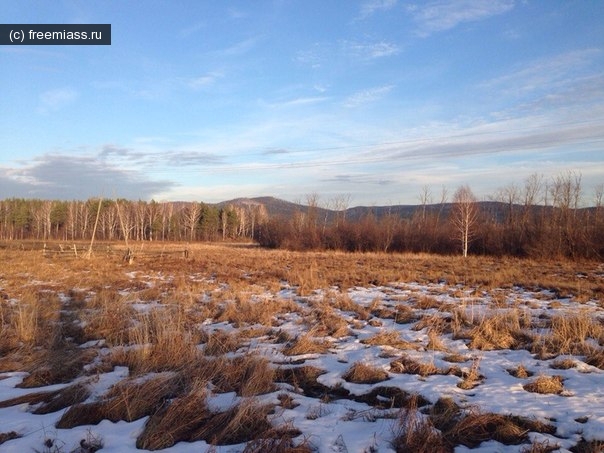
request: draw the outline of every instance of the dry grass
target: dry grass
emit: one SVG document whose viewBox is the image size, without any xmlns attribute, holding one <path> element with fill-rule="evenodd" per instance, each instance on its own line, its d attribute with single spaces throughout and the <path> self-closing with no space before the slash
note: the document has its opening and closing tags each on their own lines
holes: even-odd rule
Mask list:
<svg viewBox="0 0 604 453">
<path fill-rule="evenodd" d="M 129 380 L 123 381 L 112 387 L 105 397 L 97 402 L 74 404 L 65 412 L 57 423 L 55 428 L 66 429 L 89 424 L 94 425 L 105 419 L 115 422 L 122 420 L 131 421 L 153 414 L 169 399 L 177 395 L 182 387 L 181 379 L 176 375 L 170 373 L 156 376 L 142 381 L 142 382 Z"/>
<path fill-rule="evenodd" d="M 603 292 L 599 278 L 576 279 L 576 262 L 544 262 L 472 257 L 464 261 L 456 257 L 275 251 L 193 244 L 189 258 L 137 259 L 132 266 L 102 255 L 80 260 L 60 261 L 44 259 L 35 252 L 0 250 L 0 262 L 4 263 L 0 296 L 0 370 L 31 372 L 22 385 L 31 387 L 63 382 L 93 371 L 100 348 L 79 349 L 77 344 L 98 339 L 111 349 L 96 371 L 111 370 L 114 365 L 127 365 L 132 375 L 95 402 L 83 403 L 89 392 L 86 386 L 69 386 L 59 392 L 35 392 L 21 398 L 42 414 L 67 409 L 57 424 L 59 428 L 99 423 L 103 419 L 114 421 L 150 417 L 136 445 L 157 450 L 177 442 L 201 439 L 214 445 L 247 442 L 246 452 L 311 452 L 310 443 L 293 441 L 298 432 L 290 427 L 276 428 L 267 421 L 271 407 L 258 404 L 253 397 L 276 390 L 275 382 L 285 382 L 308 397 L 321 399 L 324 410 L 331 399 L 346 398 L 384 409 L 406 407 L 400 414 L 393 446 L 398 451 L 448 451 L 458 445 L 472 446 L 491 438 L 506 443 L 526 442 L 526 431 L 544 432 L 545 428 L 519 418 L 463 410 L 451 400 L 439 399 L 427 413 L 420 414 L 409 395 L 399 389 L 381 386 L 364 395 L 350 395 L 343 387 L 329 388 L 316 381 L 323 370 L 309 366 L 277 368 L 247 349 L 265 334 L 268 342 L 286 343 L 281 352 L 290 356 L 326 353 L 354 328 L 379 324 L 416 322 L 415 330 L 426 330 L 428 351 L 447 351 L 444 338 L 467 339 L 468 348 L 483 350 L 527 348 L 543 359 L 562 354 L 583 355 L 585 362 L 604 370 L 604 324 L 584 309 L 537 319 L 529 314 L 541 304 L 520 302 L 506 296 L 506 290 L 515 284 L 530 289 L 548 288 L 559 295 L 573 296 L 575 301 L 601 301 Z M 369 308 L 355 302 L 344 292 L 344 288 L 402 280 L 423 283 L 447 282 L 449 296 L 463 298 L 459 306 L 441 303 L 435 293 L 374 301 Z M 391 363 L 391 371 L 427 375 L 453 373 L 462 377 L 461 388 L 471 388 L 481 382 L 478 359 L 463 373 L 457 366 L 445 369 L 404 356 Z M 211 414 L 204 402 L 209 387 L 218 392 L 235 392 L 245 399 L 229 411 Z M 385 329 L 361 343 L 422 351 L 421 343 L 404 341 L 398 331 Z M 357 362 L 343 376 L 351 382 L 372 383 L 388 379 L 388 372 Z M 266 297 L 266 291 L 276 292 L 284 285 L 297 285 L 297 295 L 308 296 L 317 289 L 339 287 L 322 297 L 292 300 Z M 527 391 L 558 394 L 564 391 L 560 377 L 540 377 L 524 385 Z M 308 331 L 292 340 L 280 327 L 291 312 Z M 247 332 L 206 331 L 202 324 L 208 320 L 226 322 Z M 496 309 L 484 315 L 472 308 L 482 295 Z M 601 451 L 601 442 L 581 442 L 574 451 Z M 532 376 L 521 364 L 508 372 L 521 379 Z M 289 392 L 278 396 L 283 408 L 297 404 Z M 560 359 L 551 363 L 554 368 L 568 369 L 573 359 Z M 594 263 L 581 264 L 588 277 L 600 272 Z M 462 363 L 470 358 L 448 353 L 442 359 Z M 528 451 L 552 451 L 548 445 L 533 443 Z M 70 296 L 67 304 L 58 298 L 59 292 Z M 0 442 L 8 440 L 13 433 L 3 433 Z M 132 304 L 145 305 L 143 312 Z M 9 400 L 0 404 L 20 404 Z"/>
<path fill-rule="evenodd" d="M 373 367 L 362 362 L 355 362 L 342 376 L 343 379 L 349 382 L 365 384 L 373 384 L 387 380 L 389 377 L 387 372 L 380 368 Z"/>
<path fill-rule="evenodd" d="M 226 321 L 237 327 L 248 325 L 258 324 L 269 327 L 273 325 L 274 318 L 277 314 L 291 312 L 297 310 L 297 306 L 290 301 L 274 299 L 253 301 L 249 296 L 244 293 L 240 293 L 235 295 L 235 300 L 226 302 L 223 308 L 217 315 L 217 321 L 222 322 Z"/>
<path fill-rule="evenodd" d="M 450 397 L 441 397 L 434 403 L 429 412 L 429 417 L 434 426 L 442 432 L 446 432 L 450 431 L 460 418 L 462 411 L 461 407 Z"/>
<path fill-rule="evenodd" d="M 547 394 L 558 394 L 562 393 L 564 389 L 563 384 L 563 378 L 560 376 L 551 376 L 541 375 L 534 380 L 522 386 L 526 391 L 534 393 Z"/>
<path fill-rule="evenodd" d="M 475 448 L 483 442 L 490 440 L 495 440 L 504 444 L 509 445 L 519 444 L 523 442 L 527 439 L 528 430 L 517 424 L 509 417 L 500 414 L 484 413 L 477 411 L 471 411 L 459 419 L 445 434 L 445 438 L 454 445 L 464 445 L 470 448 Z"/>
<path fill-rule="evenodd" d="M 254 399 L 245 399 L 233 408 L 226 411 L 214 414 L 193 432 L 190 441 L 203 440 L 213 445 L 228 445 L 241 443 L 264 437 L 273 429 L 272 426 L 267 419 L 267 415 L 274 409 L 268 405 L 259 405 Z"/>
<path fill-rule="evenodd" d="M 484 378 L 480 373 L 479 368 L 481 359 L 476 357 L 473 361 L 469 371 L 461 373 L 463 378 L 461 382 L 457 384 L 458 387 L 465 390 L 468 390 L 473 388 L 480 384 Z"/>
<path fill-rule="evenodd" d="M 33 411 L 34 414 L 48 414 L 68 407 L 72 405 L 84 401 L 90 395 L 90 391 L 87 386 L 80 384 L 75 384 L 56 391 L 35 392 L 0 402 L 0 408 L 14 406 L 23 404 L 27 404 L 31 406 L 37 406 Z"/>
<path fill-rule="evenodd" d="M 291 423 L 284 426 L 264 432 L 260 438 L 251 441 L 247 443 L 243 453 L 312 453 L 316 452 L 316 448 L 306 439 L 301 442 L 296 442 L 292 439 L 302 434 L 297 429 L 291 426 Z"/>
<path fill-rule="evenodd" d="M 453 363 L 462 363 L 466 362 L 471 359 L 461 354 L 457 353 L 450 353 L 452 354 L 447 354 L 442 357 L 442 360 Z"/>
<path fill-rule="evenodd" d="M 217 330 L 207 335 L 205 342 L 205 347 L 203 351 L 205 355 L 218 356 L 237 351 L 241 345 L 241 340 L 238 333 L 228 333 L 222 330 Z"/>
<path fill-rule="evenodd" d="M 201 354 L 197 346 L 201 338 L 200 330 L 192 329 L 186 324 L 184 314 L 177 308 L 162 307 L 153 309 L 147 312 L 137 313 L 133 318 L 133 325 L 128 331 L 126 336 L 129 346 L 125 348 L 115 348 L 109 359 L 113 365 L 127 365 L 132 375 L 139 375 L 150 372 L 177 371 L 188 368 L 191 364 L 200 360 Z"/>
<path fill-rule="evenodd" d="M 528 320 L 525 314 L 514 308 L 503 313 L 497 313 L 487 316 L 478 323 L 469 333 L 471 340 L 469 346 L 474 349 L 485 350 L 510 349 L 516 349 L 524 346 L 532 341 L 532 336 L 525 330 L 531 327 L 530 317 Z"/>
<path fill-rule="evenodd" d="M 400 349 L 404 349 L 417 350 L 422 349 L 420 345 L 403 340 L 399 332 L 395 330 L 384 330 L 380 332 L 371 337 L 361 340 L 362 344 L 375 345 L 388 346 Z"/>
<path fill-rule="evenodd" d="M 275 382 L 284 382 L 290 384 L 298 391 L 302 391 L 308 395 L 320 395 L 325 390 L 325 386 L 321 385 L 317 381 L 318 376 L 325 373 L 326 371 L 316 367 L 310 366 L 299 366 L 301 367 L 283 368 L 279 368 L 275 370 Z"/>
<path fill-rule="evenodd" d="M 532 376 L 534 373 L 526 369 L 523 364 L 519 364 L 516 368 L 506 370 L 510 373 L 509 374 L 513 376 L 521 379 L 525 379 Z"/>
<path fill-rule="evenodd" d="M 193 386 L 192 390 L 187 394 L 175 399 L 151 416 L 144 429 L 137 439 L 136 444 L 137 448 L 151 450 L 156 450 L 169 447 L 180 441 L 187 441 L 191 439 L 194 432 L 210 419 L 211 413 L 206 404 L 207 393 L 205 383 L 201 382 Z"/>
<path fill-rule="evenodd" d="M 604 325 L 585 309 L 578 312 L 558 314 L 551 317 L 551 334 L 548 343 L 560 353 L 565 354 L 585 354 L 589 349 L 588 339 L 593 339 L 597 342 L 604 339 Z"/>
<path fill-rule="evenodd" d="M 10 440 L 17 439 L 21 437 L 18 433 L 14 431 L 9 431 L 11 432 L 4 432 L 0 433 L 0 445 Z"/>
<path fill-rule="evenodd" d="M 550 368 L 555 369 L 563 369 L 565 370 L 573 368 L 577 366 L 577 364 L 574 359 L 569 358 L 565 358 L 563 359 L 559 359 L 554 361 L 550 364 Z"/>
<path fill-rule="evenodd" d="M 74 384 L 51 394 L 49 398 L 45 399 L 33 412 L 35 414 L 46 414 L 56 412 L 82 402 L 88 398 L 90 394 L 90 390 L 87 385 L 79 384 Z"/>
<path fill-rule="evenodd" d="M 228 392 L 235 391 L 240 396 L 246 397 L 259 395 L 271 392 L 275 389 L 274 381 L 275 377 L 275 371 L 266 358 L 249 354 L 244 356 L 228 359 L 222 357 L 210 362 L 206 363 L 206 366 L 211 368 L 211 379 L 218 392 Z"/>
<path fill-rule="evenodd" d="M 404 355 L 390 363 L 390 370 L 395 373 L 416 374 L 424 377 L 426 376 L 440 374 L 448 374 L 448 370 L 442 370 L 437 367 L 431 362 L 426 363 L 417 361 L 406 355 Z"/>
<path fill-rule="evenodd" d="M 586 355 L 585 362 L 590 365 L 594 366 L 604 371 L 604 348 L 594 348 L 596 347 L 589 349 Z"/>
<path fill-rule="evenodd" d="M 329 350 L 330 344 L 326 342 L 315 339 L 315 331 L 312 330 L 304 334 L 300 335 L 283 349 L 283 353 L 289 356 L 293 356 L 309 354 L 319 354 L 327 352 Z"/>
<path fill-rule="evenodd" d="M 551 444 L 548 439 L 544 441 L 540 442 L 535 441 L 530 445 L 522 448 L 520 453 L 549 453 L 560 449 L 560 444 Z"/>
<path fill-rule="evenodd" d="M 570 451 L 574 453 L 602 453 L 604 450 L 604 440 L 594 440 L 588 441 L 582 438 L 581 441 L 573 447 L 570 448 Z"/>
<path fill-rule="evenodd" d="M 410 453 L 414 452 L 423 453 L 448 453 L 453 451 L 452 447 L 446 443 L 441 432 L 435 429 L 429 418 L 422 415 L 418 410 L 416 404 L 411 404 L 411 407 L 401 410 L 394 428 L 394 434 L 392 442 L 392 446 L 397 453 Z"/>
</svg>

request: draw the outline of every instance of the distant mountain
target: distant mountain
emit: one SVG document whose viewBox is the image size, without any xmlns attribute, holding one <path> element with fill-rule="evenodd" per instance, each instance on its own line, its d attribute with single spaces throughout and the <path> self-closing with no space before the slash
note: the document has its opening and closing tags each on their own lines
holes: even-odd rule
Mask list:
<svg viewBox="0 0 604 453">
<path fill-rule="evenodd" d="M 268 196 L 263 197 L 245 198 L 239 198 L 217 203 L 216 206 L 221 207 L 231 205 L 242 207 L 252 205 L 263 205 L 270 216 L 281 216 L 287 218 L 293 216 L 297 212 L 307 213 L 310 208 L 306 205 L 291 202 Z M 355 221 L 362 218 L 370 214 L 378 218 L 384 217 L 389 214 L 399 216 L 403 218 L 411 218 L 417 210 L 423 209 L 423 206 L 417 205 L 395 205 L 391 206 L 358 206 L 346 209 L 344 212 L 347 219 Z M 339 213 L 337 211 L 320 207 L 316 207 L 318 218 L 324 219 L 326 216 L 329 221 Z M 427 212 L 448 212 L 450 208 L 448 205 L 440 205 L 427 205 L 425 208 Z"/>
<path fill-rule="evenodd" d="M 453 204 L 448 202 L 443 204 L 415 205 L 367 206 L 358 206 L 349 208 L 344 211 L 345 218 L 352 221 L 356 221 L 368 215 L 372 215 L 379 219 L 388 215 L 393 215 L 408 220 L 425 208 L 426 214 L 440 214 L 441 218 L 446 218 L 450 214 Z M 251 205 L 263 205 L 269 215 L 290 218 L 297 212 L 307 213 L 310 208 L 306 205 L 291 202 L 268 196 L 249 198 L 239 198 L 218 203 L 214 205 L 220 207 L 231 205 L 244 207 Z M 505 203 L 493 201 L 478 202 L 481 212 L 497 221 L 503 221 L 510 212 L 510 206 Z M 317 215 L 319 219 L 331 220 L 339 213 L 334 210 L 317 207 Z M 554 208 L 550 207 L 537 206 L 530 208 L 535 211 L 541 213 L 545 209 L 547 213 Z M 518 214 L 524 209 L 522 205 L 515 205 L 511 208 Z M 582 208 L 589 210 L 593 208 Z"/>
<path fill-rule="evenodd" d="M 263 205 L 266 209 L 270 217 L 277 216 L 290 217 L 296 212 L 307 212 L 308 208 L 309 207 L 268 196 L 263 197 L 247 198 L 238 198 L 218 203 L 217 206 L 221 207 L 230 205 L 242 207 L 253 205 Z"/>
</svg>

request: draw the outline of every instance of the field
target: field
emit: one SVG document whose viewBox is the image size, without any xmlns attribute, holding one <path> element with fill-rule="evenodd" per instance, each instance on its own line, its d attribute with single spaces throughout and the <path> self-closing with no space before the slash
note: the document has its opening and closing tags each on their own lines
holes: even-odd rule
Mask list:
<svg viewBox="0 0 604 453">
<path fill-rule="evenodd" d="M 164 449 L 170 452 L 466 452 L 500 452 L 604 452 L 604 265 L 596 262 L 549 261 L 420 255 L 269 251 L 249 245 L 191 245 L 185 257 L 181 245 L 145 244 L 132 263 L 98 250 L 90 258 L 23 249 L 0 248 L 0 452 L 121 452 Z"/>
</svg>

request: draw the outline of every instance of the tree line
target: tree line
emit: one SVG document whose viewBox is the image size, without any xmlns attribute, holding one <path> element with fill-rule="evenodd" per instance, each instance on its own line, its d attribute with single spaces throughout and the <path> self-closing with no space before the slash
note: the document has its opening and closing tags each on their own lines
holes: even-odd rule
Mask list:
<svg viewBox="0 0 604 453">
<path fill-rule="evenodd" d="M 583 207 L 583 194 L 580 175 L 570 172 L 550 179 L 534 174 L 527 178 L 522 186 L 513 184 L 503 187 L 487 200 L 478 201 L 468 185 L 460 186 L 449 201 L 447 190 L 443 188 L 436 204 L 429 188 L 424 186 L 419 197 L 420 203 L 407 218 L 393 213 L 378 215 L 370 211 L 355 222 L 345 218 L 346 210 L 340 210 L 331 222 L 320 216 L 316 196 L 312 196 L 307 200 L 308 210 L 296 213 L 292 218 L 270 218 L 260 226 L 257 239 L 260 244 L 268 247 L 296 249 L 332 249 L 349 251 L 418 252 L 467 255 L 472 254 L 545 258 L 604 259 L 604 210 L 602 205 L 604 185 L 597 186 L 590 208 Z"/>
<path fill-rule="evenodd" d="M 12 198 L 0 201 L 0 240 L 22 240 L 26 239 L 72 241 L 92 239 L 93 231 L 96 239 L 110 241 L 119 240 L 150 241 L 211 241 L 244 238 L 253 239 L 256 223 L 266 218 L 266 212 L 262 205 L 252 204 L 240 206 L 228 205 L 223 207 L 195 202 L 168 202 L 97 199 L 64 201 Z"/>
<path fill-rule="evenodd" d="M 417 206 L 408 214 L 368 210 L 361 216 L 352 217 L 347 197 L 341 196 L 322 204 L 317 194 L 308 195 L 305 203 L 289 215 L 269 215 L 266 206 L 256 202 L 216 205 L 194 202 L 169 202 L 92 199 L 85 201 L 63 201 L 13 198 L 0 201 L 0 240 L 55 240 L 66 241 L 89 240 L 94 235 L 97 240 L 118 241 L 190 241 L 253 240 L 265 247 L 301 250 L 327 250 L 397 252 L 420 252 L 450 254 L 479 254 L 501 256 L 591 258 L 604 258 L 604 184 L 597 187 L 590 202 L 584 203 L 580 174 L 569 172 L 550 179 L 535 174 L 526 179 L 522 185 L 509 184 L 487 199 L 479 202 L 468 185 L 460 186 L 450 198 L 444 187 L 435 201 L 429 186 L 422 187 Z"/>
</svg>

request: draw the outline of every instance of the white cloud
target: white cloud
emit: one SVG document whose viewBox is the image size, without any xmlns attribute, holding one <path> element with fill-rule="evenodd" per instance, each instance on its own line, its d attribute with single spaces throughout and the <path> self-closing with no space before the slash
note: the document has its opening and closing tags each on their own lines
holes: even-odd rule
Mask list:
<svg viewBox="0 0 604 453">
<path fill-rule="evenodd" d="M 357 92 L 348 97 L 344 102 L 344 106 L 348 108 L 355 108 L 363 105 L 369 103 L 374 102 L 380 99 L 391 91 L 394 87 L 394 85 L 387 85 L 368 89 Z"/>
<path fill-rule="evenodd" d="M 78 92 L 70 88 L 62 88 L 47 91 L 41 94 L 39 100 L 38 112 L 42 114 L 47 114 L 59 110 L 73 102 L 78 96 Z"/>
<path fill-rule="evenodd" d="M 238 42 L 227 48 L 215 51 L 214 54 L 225 57 L 230 56 L 239 56 L 247 53 L 255 47 L 258 43 L 260 39 L 259 37 L 253 37 Z"/>
<path fill-rule="evenodd" d="M 320 103 L 325 101 L 329 99 L 329 97 L 321 96 L 311 96 L 309 97 L 300 97 L 293 99 L 281 102 L 274 103 L 268 104 L 272 107 L 286 107 L 297 106 L 310 105 Z"/>
<path fill-rule="evenodd" d="M 342 41 L 341 44 L 345 52 L 354 57 L 367 60 L 368 59 L 380 58 L 394 55 L 400 52 L 400 48 L 396 44 L 382 41 L 383 42 L 371 43 L 363 43 L 347 41 Z"/>
<path fill-rule="evenodd" d="M 370 16 L 379 11 L 386 11 L 391 9 L 397 4 L 397 0 L 371 0 L 364 2 L 361 6 L 359 19 L 365 19 Z"/>
<path fill-rule="evenodd" d="M 517 93 L 530 92 L 537 90 L 547 90 L 569 84 L 588 66 L 602 53 L 600 49 L 581 49 L 538 60 L 514 69 L 509 73 L 484 83 L 483 87 L 490 89 L 498 89 L 503 90 L 508 94 L 513 92 Z"/>
<path fill-rule="evenodd" d="M 327 53 L 324 45 L 319 43 L 314 43 L 312 48 L 307 50 L 303 50 L 296 52 L 294 57 L 294 61 L 299 64 L 305 65 L 315 69 L 320 68 L 322 64 L 326 61 L 327 57 L 326 58 Z"/>
<path fill-rule="evenodd" d="M 411 5 L 407 9 L 419 27 L 418 32 L 420 36 L 425 37 L 437 32 L 451 29 L 462 23 L 483 20 L 496 15 L 502 14 L 510 10 L 514 7 L 514 0 L 440 0 L 418 5 Z"/>
<path fill-rule="evenodd" d="M 222 74 L 213 72 L 199 77 L 188 79 L 187 84 L 191 89 L 196 90 L 204 88 L 213 85 L 218 79 L 222 77 Z"/>
<path fill-rule="evenodd" d="M 183 38 L 185 38 L 197 33 L 199 31 L 206 27 L 206 25 L 205 21 L 201 21 L 182 29 L 179 31 L 179 35 Z"/>
</svg>

